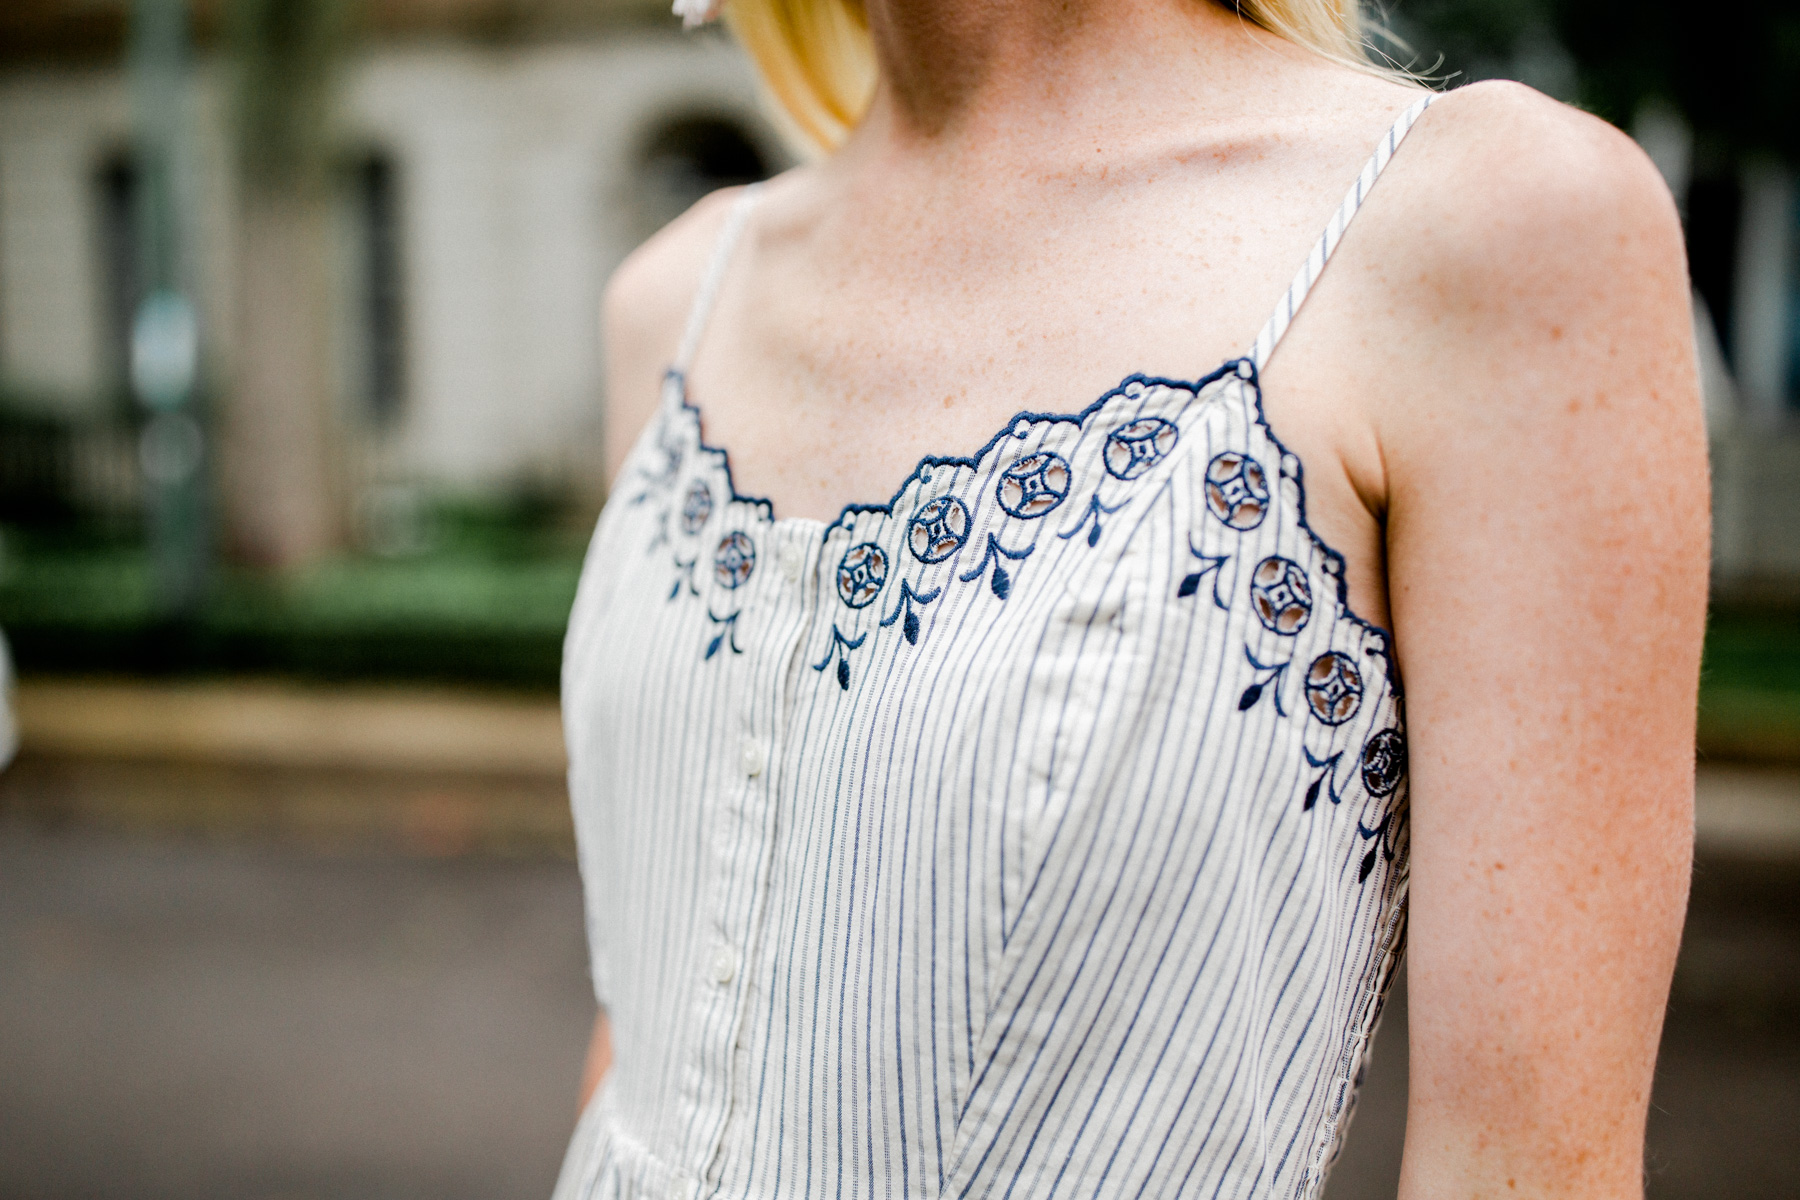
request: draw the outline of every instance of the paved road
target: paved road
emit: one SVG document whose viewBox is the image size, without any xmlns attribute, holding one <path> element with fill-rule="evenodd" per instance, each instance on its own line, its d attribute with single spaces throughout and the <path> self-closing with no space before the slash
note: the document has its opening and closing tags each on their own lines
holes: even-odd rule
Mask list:
<svg viewBox="0 0 1800 1200">
<path fill-rule="evenodd" d="M 592 1018 L 575 869 L 565 862 L 321 855 L 293 849 L 134 840 L 0 824 L 0 1198 L 4 1200 L 499 1200 L 547 1197 L 570 1123 L 585 1030 Z"/>
<path fill-rule="evenodd" d="M 0 1200 L 300 1200 L 316 1196 L 362 1200 L 540 1200 L 548 1194 L 569 1123 L 578 1062 L 590 1014 L 576 872 L 555 860 L 344 854 L 269 844 L 138 838 L 0 819 Z M 1703 862 L 1662 1060 L 1651 1137 L 1654 1200 L 1792 1200 L 1800 1188 L 1800 867 L 1736 858 Z M 1390 1007 L 1348 1153 L 1331 1186 L 1332 1200 L 1393 1197 L 1404 1108 L 1404 1000 Z"/>
</svg>

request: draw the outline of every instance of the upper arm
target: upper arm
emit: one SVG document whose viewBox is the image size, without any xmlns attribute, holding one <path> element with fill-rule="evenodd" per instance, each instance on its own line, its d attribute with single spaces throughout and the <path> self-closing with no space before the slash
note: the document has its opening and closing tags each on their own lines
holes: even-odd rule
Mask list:
<svg viewBox="0 0 1800 1200">
<path fill-rule="evenodd" d="M 606 452 L 605 467 L 609 487 L 614 481 L 631 446 L 656 409 L 664 374 L 674 362 L 689 310 L 725 216 L 731 191 L 720 191 L 707 196 L 629 255 L 608 280 L 601 307 L 601 342 L 604 359 Z"/>
<path fill-rule="evenodd" d="M 1407 253 L 1417 271 L 1396 280 L 1404 371 L 1380 428 L 1388 491 L 1389 589 L 1411 742 L 1412 867 L 1409 974 L 1412 1079 L 1403 1195 L 1636 1196 L 1641 1186 L 1641 1143 L 1656 1046 L 1683 915 L 1691 849 L 1694 708 L 1706 591 L 1708 508 L 1705 449 L 1680 226 L 1660 178 L 1624 135 L 1533 95 L 1491 88 L 1449 112 L 1421 158 L 1441 190 Z"/>
</svg>

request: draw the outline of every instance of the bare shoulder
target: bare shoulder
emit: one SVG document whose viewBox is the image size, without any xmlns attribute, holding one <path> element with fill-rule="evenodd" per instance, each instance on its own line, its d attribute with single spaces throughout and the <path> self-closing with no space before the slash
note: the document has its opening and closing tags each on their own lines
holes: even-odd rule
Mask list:
<svg viewBox="0 0 1800 1200">
<path fill-rule="evenodd" d="M 1648 157 L 1622 131 L 1519 84 L 1475 84 L 1445 95 L 1425 114 L 1368 207 L 1368 240 L 1358 254 L 1385 295 L 1395 351 L 1420 369 L 1450 373 L 1442 387 L 1418 394 L 1398 411 L 1416 434 L 1447 418 L 1472 431 L 1497 432 L 1496 423 L 1531 424 L 1538 432 L 1569 432 L 1573 398 L 1604 396 L 1617 421 L 1651 416 L 1685 426 L 1698 411 L 1692 355 L 1690 295 L 1682 230 L 1671 195 Z M 1493 408 L 1495 390 L 1470 371 L 1477 362 L 1508 398 L 1504 409 Z"/>
<path fill-rule="evenodd" d="M 632 252 L 613 273 L 605 289 L 601 315 L 606 384 L 607 474 L 613 479 L 631 445 L 656 409 L 663 375 L 675 358 L 686 318 L 737 189 L 725 189 L 707 196 Z"/>
<path fill-rule="evenodd" d="M 1641 1196 L 1644 1112 L 1689 869 L 1695 693 L 1706 602 L 1707 473 L 1684 255 L 1674 207 L 1652 164 L 1621 132 L 1522 87 L 1486 83 L 1449 93 L 1426 114 L 1370 200 L 1358 295 L 1381 332 L 1346 351 L 1375 415 L 1386 486 L 1386 563 L 1397 654 L 1406 682 L 1412 842 L 1409 979 L 1414 1014 L 1404 1197 L 1448 1193 Z"/>
<path fill-rule="evenodd" d="M 1517 289 L 1569 279 L 1573 268 L 1639 269 L 1676 277 L 1685 290 L 1685 264 L 1679 221 L 1671 196 L 1648 156 L 1623 132 L 1601 120 L 1519 84 L 1491 80 L 1459 88 L 1439 98 L 1420 122 L 1405 153 L 1394 162 L 1399 204 L 1392 215 L 1403 222 L 1417 262 L 1444 286 L 1463 284 L 1491 300 L 1495 282 L 1510 279 Z"/>
</svg>

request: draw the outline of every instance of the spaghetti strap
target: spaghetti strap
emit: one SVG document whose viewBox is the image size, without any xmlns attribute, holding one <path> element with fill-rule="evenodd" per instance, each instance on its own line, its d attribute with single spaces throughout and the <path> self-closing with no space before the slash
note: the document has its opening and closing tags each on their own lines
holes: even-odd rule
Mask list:
<svg viewBox="0 0 1800 1200">
<path fill-rule="evenodd" d="M 1428 92 L 1403 111 L 1375 149 L 1280 302 L 1259 333 L 1248 358 L 1260 374 L 1337 247 L 1345 231 L 1413 124 L 1437 96 Z"/>
<path fill-rule="evenodd" d="M 734 202 L 716 242 L 704 276 L 691 306 L 680 345 L 672 369 L 676 374 L 685 375 L 696 353 L 732 254 L 760 194 L 762 184 L 753 183 L 746 186 Z"/>
</svg>

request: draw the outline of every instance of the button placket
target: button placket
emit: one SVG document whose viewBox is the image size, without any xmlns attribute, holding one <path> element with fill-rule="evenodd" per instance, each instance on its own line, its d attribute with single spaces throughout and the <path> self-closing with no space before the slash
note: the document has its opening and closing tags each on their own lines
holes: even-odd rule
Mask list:
<svg viewBox="0 0 1800 1200">
<path fill-rule="evenodd" d="M 767 752 L 763 744 L 753 737 L 747 736 L 742 739 L 740 747 L 740 767 L 746 777 L 753 779 L 762 774 L 767 765 Z"/>
<path fill-rule="evenodd" d="M 712 980 L 721 987 L 728 986 L 736 976 L 738 967 L 737 955 L 729 946 L 722 942 L 715 947 L 711 965 Z"/>
<path fill-rule="evenodd" d="M 708 1103 L 721 1106 L 712 1144 L 705 1149 L 703 1181 L 716 1185 L 728 1162 L 729 1135 L 738 1124 L 743 1047 L 754 983 L 753 972 L 766 921 L 777 828 L 781 754 L 791 714 L 796 681 L 791 663 L 803 656 L 818 601 L 814 550 L 817 536 L 803 527 L 781 527 L 772 535 L 775 571 L 759 599 L 765 609 L 758 633 L 753 673 L 764 692 L 745 709 L 736 734 L 737 778 L 721 797 L 732 810 L 718 828 L 722 839 L 714 849 L 722 867 L 755 871 L 756 887 L 727 910 L 721 892 L 713 913 L 715 942 L 702 962 L 707 986 L 716 1003 L 728 1006 L 715 1026 L 724 1042 L 719 1048 L 731 1065 L 715 1091 L 709 1087 Z"/>
</svg>

